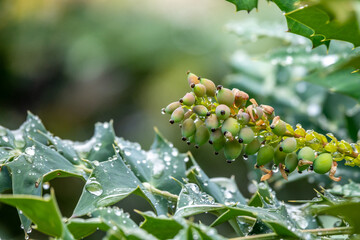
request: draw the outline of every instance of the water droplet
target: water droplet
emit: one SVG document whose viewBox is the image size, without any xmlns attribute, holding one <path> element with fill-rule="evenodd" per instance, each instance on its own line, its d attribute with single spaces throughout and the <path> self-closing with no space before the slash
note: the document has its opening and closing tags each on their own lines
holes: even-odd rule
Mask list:
<svg viewBox="0 0 360 240">
<path fill-rule="evenodd" d="M 99 166 L 100 163 L 98 162 L 100 161 L 94 160 L 93 163 L 95 166 Z"/>
<path fill-rule="evenodd" d="M 278 172 L 279 168 L 278 166 L 274 164 L 272 167 L 272 171 L 275 173 Z"/>
<path fill-rule="evenodd" d="M 30 156 L 34 156 L 35 154 L 35 147 L 33 146 L 31 147 L 29 147 L 25 149 L 25 153 Z"/>
<path fill-rule="evenodd" d="M 152 172 L 154 178 L 160 178 L 164 172 L 165 166 L 162 161 L 159 161 L 155 163 L 153 167 Z"/>
<path fill-rule="evenodd" d="M 43 182 L 43 188 L 44 190 L 48 190 L 50 187 L 50 183 L 49 182 L 45 182 L 44 184 Z"/>
<path fill-rule="evenodd" d="M 9 140 L 7 136 L 3 136 L 2 138 L 4 142 L 9 142 Z"/>
<path fill-rule="evenodd" d="M 88 183 L 86 184 L 85 189 L 90 193 L 94 195 L 99 196 L 103 193 L 103 190 L 99 182 L 98 182 L 94 179 L 89 179 Z"/>
<path fill-rule="evenodd" d="M 188 162 L 189 161 L 189 157 L 185 157 L 184 160 L 184 162 Z"/>
<path fill-rule="evenodd" d="M 32 228 L 30 227 L 27 231 L 28 235 L 29 234 L 32 232 Z"/>
<path fill-rule="evenodd" d="M 102 143 L 97 143 L 96 145 L 95 143 L 94 149 L 95 151 L 99 151 L 101 146 L 102 146 Z"/>
<path fill-rule="evenodd" d="M 131 152 L 127 150 L 124 151 L 124 152 L 126 156 L 131 156 Z"/>
</svg>

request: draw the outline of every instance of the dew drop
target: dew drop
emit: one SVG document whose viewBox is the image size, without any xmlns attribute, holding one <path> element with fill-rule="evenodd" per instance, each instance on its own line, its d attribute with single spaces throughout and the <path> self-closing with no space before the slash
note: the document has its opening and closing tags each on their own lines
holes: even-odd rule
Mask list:
<svg viewBox="0 0 360 240">
<path fill-rule="evenodd" d="M 103 190 L 100 184 L 100 183 L 95 180 L 88 180 L 90 181 L 86 184 L 85 189 L 90 193 L 96 196 L 100 196 L 103 192 Z"/>
<path fill-rule="evenodd" d="M 131 156 L 131 152 L 127 150 L 124 151 L 124 152 L 126 156 Z"/>
<path fill-rule="evenodd" d="M 35 150 L 34 146 L 30 147 L 29 147 L 25 149 L 25 153 L 30 156 L 34 156 L 35 154 Z"/>
<path fill-rule="evenodd" d="M 272 167 L 272 171 L 275 173 L 278 172 L 279 168 L 278 166 L 274 164 Z"/>
<path fill-rule="evenodd" d="M 99 166 L 99 161 L 95 160 L 94 159 L 93 163 L 95 166 Z"/>
<path fill-rule="evenodd" d="M 50 187 L 50 183 L 49 182 L 45 182 L 44 184 L 43 182 L 43 188 L 44 190 L 48 190 Z"/>
</svg>

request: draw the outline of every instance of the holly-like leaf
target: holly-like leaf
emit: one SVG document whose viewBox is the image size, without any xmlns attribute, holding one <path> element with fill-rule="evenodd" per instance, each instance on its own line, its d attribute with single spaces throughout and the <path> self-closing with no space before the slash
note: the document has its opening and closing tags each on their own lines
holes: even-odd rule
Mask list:
<svg viewBox="0 0 360 240">
<path fill-rule="evenodd" d="M 258 0 L 225 0 L 232 3 L 236 6 L 236 11 L 246 10 L 247 12 L 251 12 L 251 10 L 258 7 Z"/>
<path fill-rule="evenodd" d="M 39 231 L 54 237 L 65 239 L 73 239 L 68 232 L 61 219 L 61 214 L 57 205 L 53 191 L 51 191 L 51 196 L 45 197 L 44 198 L 36 196 L 18 194 L 20 195 L 0 195 L 0 202 L 2 202 L 15 207 L 21 210 L 24 215 L 33 221 L 36 225 L 36 229 Z"/>
</svg>

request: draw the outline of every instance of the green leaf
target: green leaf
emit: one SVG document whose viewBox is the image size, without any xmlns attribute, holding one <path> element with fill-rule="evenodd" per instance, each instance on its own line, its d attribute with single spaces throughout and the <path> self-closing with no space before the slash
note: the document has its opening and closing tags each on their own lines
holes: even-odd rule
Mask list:
<svg viewBox="0 0 360 240">
<path fill-rule="evenodd" d="M 338 216 L 342 217 L 353 227 L 354 233 L 360 233 L 360 217 L 359 219 L 360 203 L 358 202 L 346 202 L 338 204 L 337 204 L 318 211 L 317 213 L 320 214 L 325 214 L 334 216 Z"/>
<path fill-rule="evenodd" d="M 167 206 L 156 204 L 156 200 L 145 188 L 140 181 L 131 170 L 124 163 L 118 153 L 110 160 L 102 162 L 95 165 L 95 168 L 86 183 L 81 196 L 74 211 L 73 215 L 78 216 L 84 215 L 91 212 L 97 208 L 113 204 L 133 193 L 142 196 L 152 204 L 156 210 L 158 214 L 166 214 L 167 210 Z"/>
<path fill-rule="evenodd" d="M 315 34 L 324 36 L 326 40 L 340 40 L 352 43 L 356 47 L 360 46 L 360 31 L 354 8 L 355 1 L 351 0 L 338 1 L 336 0 L 322 0 L 318 3 L 303 7 L 291 12 L 286 13 L 287 17 L 305 25 L 313 30 Z"/>
<path fill-rule="evenodd" d="M 32 140 L 34 140 L 46 145 L 48 140 L 47 139 L 43 134 L 48 132 L 47 131 L 43 124 L 38 116 L 34 115 L 30 112 L 28 110 L 28 115 L 26 120 L 21 126 L 15 135 L 18 135 L 18 138 L 22 140 L 20 141 L 25 141 L 25 147 L 28 147 L 33 145 Z M 22 131 L 22 137 L 21 135 L 20 131 L 21 133 Z"/>
<path fill-rule="evenodd" d="M 182 179 L 186 177 L 185 173 L 186 165 L 185 167 L 186 154 L 180 154 L 177 149 L 162 136 L 156 128 L 155 131 L 155 139 L 149 151 L 142 150 L 139 144 L 126 141 L 121 138 L 116 140 L 121 151 L 120 153 L 124 159 L 125 163 L 129 165 L 131 169 L 142 182 L 146 182 L 158 189 L 167 191 L 173 194 L 178 194 L 181 190 L 181 186 L 169 177 L 172 177 L 181 181 Z"/>
<path fill-rule="evenodd" d="M 13 194 L 26 194 L 40 196 L 42 192 L 42 186 L 43 182 L 49 181 L 54 178 L 72 176 L 83 178 L 83 173 L 57 152 L 35 140 L 31 140 L 33 145 L 26 148 L 23 153 L 6 164 L 6 165 L 12 176 L 12 188 Z M 22 214 L 20 216 L 25 232 L 30 226 L 31 222 L 26 219 Z"/>
<path fill-rule="evenodd" d="M 144 217 L 145 221 L 141 223 L 140 227 L 145 230 L 159 239 L 171 239 L 177 235 L 180 230 L 184 227 L 174 219 L 172 218 L 168 218 L 164 216 L 157 217 L 151 212 L 145 212 L 135 211 L 139 214 Z"/>
<path fill-rule="evenodd" d="M 8 167 L 0 167 L 0 193 L 4 192 L 6 190 L 11 189 L 12 186 L 11 177 L 7 168 Z"/>
<path fill-rule="evenodd" d="M 0 202 L 2 202 L 15 207 L 21 210 L 23 214 L 32 220 L 36 225 L 36 229 L 48 235 L 61 238 L 64 235 L 65 229 L 61 219 L 61 215 L 55 199 L 54 193 L 55 192 L 51 191 L 51 196 L 42 198 L 42 197 L 33 196 L 29 195 L 0 195 Z"/>
<path fill-rule="evenodd" d="M 120 226 L 124 228 L 137 228 L 138 226 L 129 218 L 129 214 L 123 212 L 123 210 L 116 207 L 111 208 L 100 208 L 96 210 L 90 214 L 92 218 L 88 219 L 75 218 L 68 220 L 67 227 L 73 236 L 77 239 L 83 238 L 92 234 L 98 229 L 106 232 L 113 226 Z"/>
<path fill-rule="evenodd" d="M 356 197 L 360 197 L 360 184 L 358 183 L 356 183 L 350 180 L 350 182 L 349 183 L 342 186 L 338 184 L 334 185 L 335 186 L 331 189 L 327 190 L 329 193 L 342 196 L 345 197 L 349 197 L 351 198 Z"/>
<path fill-rule="evenodd" d="M 225 0 L 232 3 L 236 6 L 236 11 L 245 10 L 249 12 L 253 9 L 258 7 L 258 0 Z"/>
</svg>

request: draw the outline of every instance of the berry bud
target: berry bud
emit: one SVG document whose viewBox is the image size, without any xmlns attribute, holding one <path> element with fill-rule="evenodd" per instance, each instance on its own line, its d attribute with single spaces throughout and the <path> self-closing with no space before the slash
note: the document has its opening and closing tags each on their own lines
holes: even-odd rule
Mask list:
<svg viewBox="0 0 360 240">
<path fill-rule="evenodd" d="M 330 153 L 322 153 L 314 160 L 313 169 L 316 173 L 320 174 L 324 174 L 330 171 L 333 162 L 332 157 Z"/>
<path fill-rule="evenodd" d="M 287 155 L 285 159 L 285 165 L 288 170 L 289 173 L 293 172 L 296 168 L 298 165 L 298 160 L 297 156 L 295 152 L 294 152 L 287 154 Z"/>
<path fill-rule="evenodd" d="M 269 145 L 264 145 L 266 146 L 261 147 L 258 152 L 257 159 L 257 165 L 260 166 L 264 165 L 272 161 L 274 157 L 274 149 L 273 147 Z"/>
<path fill-rule="evenodd" d="M 254 108 L 255 114 L 257 117 L 257 119 L 261 119 L 263 115 L 263 111 L 261 107 L 256 107 Z"/>
<path fill-rule="evenodd" d="M 202 124 L 196 127 L 195 136 L 195 142 L 197 146 L 200 146 L 209 141 L 210 134 L 208 130 L 205 125 L 206 124 Z"/>
<path fill-rule="evenodd" d="M 186 93 L 184 97 L 181 99 L 183 104 L 188 106 L 192 106 L 195 102 L 195 98 L 194 93 Z"/>
<path fill-rule="evenodd" d="M 253 141 L 253 140 L 255 136 L 254 131 L 249 127 L 245 127 L 241 129 L 239 133 L 239 140 L 241 139 L 243 143 L 247 144 Z"/>
<path fill-rule="evenodd" d="M 205 124 L 208 128 L 209 130 L 216 129 L 219 127 L 219 122 L 217 118 L 216 114 L 212 114 L 205 119 Z"/>
<path fill-rule="evenodd" d="M 286 123 L 279 119 L 281 118 L 277 116 L 273 119 L 271 126 L 272 130 L 272 132 L 278 136 L 283 136 L 285 134 L 286 130 Z"/>
<path fill-rule="evenodd" d="M 235 159 L 240 155 L 243 147 L 243 145 L 238 142 L 239 141 L 233 140 L 231 141 L 227 141 L 225 144 L 224 148 L 224 152 L 225 156 L 228 160 Z"/>
<path fill-rule="evenodd" d="M 230 115 L 230 108 L 227 106 L 223 104 L 222 104 L 218 106 L 217 106 L 215 111 L 216 115 L 219 120 L 223 120 L 227 119 Z"/>
<path fill-rule="evenodd" d="M 206 88 L 206 95 L 211 97 L 215 96 L 216 90 L 216 86 L 211 80 L 203 78 L 200 78 L 200 83 L 204 85 Z"/>
<path fill-rule="evenodd" d="M 221 129 L 223 133 L 228 132 L 229 132 L 234 136 L 235 136 L 239 133 L 240 127 L 240 126 L 236 119 L 232 118 L 228 118 L 223 122 L 222 127 Z"/>
<path fill-rule="evenodd" d="M 274 157 L 274 163 L 277 165 L 281 164 L 279 163 L 284 163 L 285 159 L 287 154 L 282 151 L 279 150 L 280 146 L 280 144 L 275 148 Z"/>
<path fill-rule="evenodd" d="M 165 112 L 169 114 L 171 114 L 175 111 L 174 110 L 181 106 L 181 103 L 179 102 L 172 102 L 174 103 L 170 103 L 165 109 Z"/>
<path fill-rule="evenodd" d="M 193 111 L 192 110 L 188 110 L 185 114 L 184 116 L 184 120 L 190 118 L 193 113 Z"/>
<path fill-rule="evenodd" d="M 291 137 L 290 138 L 286 138 L 281 144 L 282 151 L 286 153 L 290 153 L 296 150 L 297 146 L 297 142 L 295 138 Z"/>
<path fill-rule="evenodd" d="M 305 147 L 301 149 L 300 150 L 298 153 L 298 159 L 301 160 L 305 160 L 313 162 L 315 159 L 315 153 L 313 149 L 309 147 Z M 307 169 L 310 166 L 308 165 L 302 165 L 304 166 L 299 166 L 298 169 L 299 171 L 303 171 Z"/>
<path fill-rule="evenodd" d="M 182 134 L 183 137 L 187 138 L 191 136 L 195 133 L 196 129 L 196 127 L 194 122 L 195 121 L 190 118 L 189 118 L 184 121 L 183 122 L 181 130 Z"/>
<path fill-rule="evenodd" d="M 206 92 L 206 87 L 202 84 L 198 83 L 200 84 L 196 84 L 193 89 L 194 92 L 196 96 L 201 97 L 205 96 Z"/>
<path fill-rule="evenodd" d="M 234 95 L 235 99 L 235 106 L 239 108 L 245 106 L 248 99 L 249 99 L 249 95 L 248 94 L 244 92 L 239 90 L 240 89 L 233 88 L 232 91 Z"/>
<path fill-rule="evenodd" d="M 206 116 L 208 112 L 208 110 L 205 106 L 201 105 L 197 105 L 193 107 L 192 110 L 195 113 L 199 116 Z"/>
<path fill-rule="evenodd" d="M 220 151 L 220 150 L 224 147 L 226 140 L 223 134 L 220 129 L 215 130 L 217 131 L 211 132 L 210 137 L 210 139 L 212 142 L 213 147 L 216 152 Z"/>
<path fill-rule="evenodd" d="M 222 87 L 217 93 L 217 99 L 220 104 L 224 104 L 230 107 L 233 106 L 235 98 L 235 97 L 232 91 L 229 89 Z"/>
<path fill-rule="evenodd" d="M 240 112 L 239 110 L 239 114 L 238 112 L 237 117 L 240 123 L 244 125 L 248 123 L 250 119 L 250 118 L 249 114 L 245 112 Z"/>
<path fill-rule="evenodd" d="M 181 122 L 183 120 L 185 112 L 183 108 L 182 107 L 178 107 L 178 108 L 174 110 L 171 116 L 171 120 L 173 120 L 173 123 Z"/>
<path fill-rule="evenodd" d="M 187 75 L 187 77 L 189 85 L 190 86 L 193 84 L 197 84 L 201 82 L 199 81 L 197 76 L 194 74 L 190 72 L 188 72 Z"/>
<path fill-rule="evenodd" d="M 254 139 L 254 140 L 245 146 L 245 150 L 244 150 L 246 155 L 253 155 L 258 152 L 258 151 L 260 148 L 261 144 L 258 139 Z"/>
</svg>

